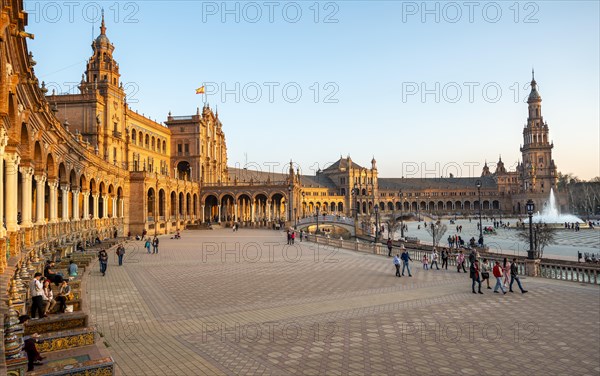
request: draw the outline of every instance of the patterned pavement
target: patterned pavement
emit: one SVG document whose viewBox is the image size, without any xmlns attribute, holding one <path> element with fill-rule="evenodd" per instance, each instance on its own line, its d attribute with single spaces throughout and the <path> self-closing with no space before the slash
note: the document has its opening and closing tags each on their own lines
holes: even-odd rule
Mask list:
<svg viewBox="0 0 600 376">
<path fill-rule="evenodd" d="M 141 242 L 128 242 L 124 267 L 117 266 L 116 256 L 111 254 L 106 278 L 93 266 L 87 284 L 91 322 L 96 325 L 123 375 L 404 375 L 472 375 L 600 375 L 600 288 L 573 283 L 533 278 L 522 279 L 528 294 L 495 294 L 484 288 L 484 295 L 472 294 L 468 275 L 454 271 L 424 271 L 418 263 L 413 263 L 413 277 L 394 278 L 394 268 L 390 258 L 296 242 L 295 246 L 287 246 L 284 233 L 266 230 L 241 230 L 235 233 L 225 229 L 210 231 L 185 231 L 180 241 L 162 237 L 160 254 L 146 255 Z"/>
</svg>

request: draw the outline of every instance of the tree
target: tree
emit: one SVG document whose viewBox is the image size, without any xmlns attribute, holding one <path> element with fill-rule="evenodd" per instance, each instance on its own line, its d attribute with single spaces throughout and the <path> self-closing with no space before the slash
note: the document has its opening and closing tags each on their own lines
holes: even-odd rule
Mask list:
<svg viewBox="0 0 600 376">
<path fill-rule="evenodd" d="M 537 223 L 533 223 L 533 244 L 535 253 L 541 258 L 543 257 L 543 253 L 544 249 L 547 245 L 554 244 L 555 240 L 556 232 L 556 228 L 550 227 L 545 223 L 539 222 Z M 524 227 L 517 233 L 517 237 L 521 240 L 525 242 L 527 249 L 529 249 L 530 242 L 529 227 Z"/>
<path fill-rule="evenodd" d="M 429 234 L 433 240 L 433 246 L 437 246 L 447 230 L 447 226 L 444 224 L 432 224 L 426 228 L 426 230 Z"/>
<path fill-rule="evenodd" d="M 399 220 L 397 218 L 395 211 L 394 211 L 389 219 L 384 222 L 385 223 L 388 230 L 389 237 L 393 240 L 393 234 L 400 229 L 401 224 L 403 223 Z"/>
</svg>

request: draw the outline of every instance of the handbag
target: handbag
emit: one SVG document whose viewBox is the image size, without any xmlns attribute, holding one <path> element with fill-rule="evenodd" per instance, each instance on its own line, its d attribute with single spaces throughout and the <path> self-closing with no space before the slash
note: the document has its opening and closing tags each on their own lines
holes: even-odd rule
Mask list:
<svg viewBox="0 0 600 376">
<path fill-rule="evenodd" d="M 489 272 L 482 272 L 482 277 L 485 279 L 489 279 Z"/>
</svg>

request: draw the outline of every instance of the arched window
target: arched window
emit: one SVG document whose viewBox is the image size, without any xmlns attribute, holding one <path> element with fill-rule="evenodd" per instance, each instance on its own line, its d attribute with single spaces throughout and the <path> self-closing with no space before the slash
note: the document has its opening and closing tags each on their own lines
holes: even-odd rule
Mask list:
<svg viewBox="0 0 600 376">
<path fill-rule="evenodd" d="M 149 141 L 150 139 L 148 135 L 146 135 L 145 138 L 145 145 L 148 149 L 149 145 Z"/>
<path fill-rule="evenodd" d="M 132 143 L 135 144 L 136 142 L 136 131 L 134 130 L 132 130 L 131 137 Z"/>
</svg>

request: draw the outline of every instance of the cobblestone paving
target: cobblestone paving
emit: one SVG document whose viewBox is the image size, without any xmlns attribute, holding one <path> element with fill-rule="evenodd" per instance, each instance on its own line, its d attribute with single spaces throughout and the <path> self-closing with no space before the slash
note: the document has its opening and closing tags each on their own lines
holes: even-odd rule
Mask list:
<svg viewBox="0 0 600 376">
<path fill-rule="evenodd" d="M 413 263 L 413 277 L 395 278 L 391 258 L 321 247 L 314 244 L 297 242 L 294 246 L 286 246 L 282 232 L 243 229 L 236 233 L 226 230 L 184 232 L 180 241 L 162 237 L 160 254 L 147 254 L 139 242 L 128 242 L 124 267 L 117 266 L 116 256 L 111 254 L 106 277 L 102 277 L 94 264 L 87 286 L 90 299 L 91 321 L 101 331 L 122 375 L 211 375 L 215 374 L 298 375 L 443 375 L 448 374 L 481 375 L 600 375 L 600 288 L 575 283 L 529 278 L 522 280 L 529 293 L 495 294 L 484 288 L 484 295 L 472 294 L 467 275 L 453 271 L 423 271 L 417 263 Z"/>
</svg>

